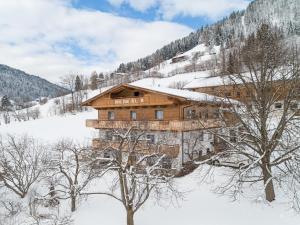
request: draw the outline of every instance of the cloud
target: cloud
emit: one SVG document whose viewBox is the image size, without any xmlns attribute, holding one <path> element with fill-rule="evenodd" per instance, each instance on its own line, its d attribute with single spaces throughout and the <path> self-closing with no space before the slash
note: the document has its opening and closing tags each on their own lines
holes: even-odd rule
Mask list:
<svg viewBox="0 0 300 225">
<path fill-rule="evenodd" d="M 158 15 L 165 19 L 170 20 L 177 16 L 185 16 L 196 17 L 203 16 L 208 18 L 214 20 L 218 19 L 225 15 L 229 12 L 235 10 L 240 10 L 245 8 L 249 4 L 250 0 L 106 0 L 111 4 L 115 6 L 120 6 L 126 4 L 138 11 L 145 11 L 148 9 L 156 7 Z"/>
<path fill-rule="evenodd" d="M 29 73 L 36 74 L 53 81 L 57 80 L 59 77 L 70 72 L 89 73 L 93 70 L 97 70 L 114 69 L 119 63 L 133 60 L 151 53 L 155 50 L 175 39 L 185 36 L 192 31 L 190 28 L 176 23 L 159 21 L 147 22 L 135 19 L 131 19 L 122 17 L 105 12 L 74 8 L 70 0 L 11 0 L 7 1 L 0 1 L 0 63 L 9 65 L 24 70 Z"/>
</svg>

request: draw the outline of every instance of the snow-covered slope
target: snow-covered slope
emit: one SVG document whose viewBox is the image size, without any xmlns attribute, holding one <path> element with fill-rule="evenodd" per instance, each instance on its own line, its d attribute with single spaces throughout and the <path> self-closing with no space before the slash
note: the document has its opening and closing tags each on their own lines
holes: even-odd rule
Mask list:
<svg viewBox="0 0 300 225">
<path fill-rule="evenodd" d="M 71 138 L 75 140 L 80 142 L 84 142 L 88 143 L 95 135 L 96 130 L 85 127 L 85 120 L 90 119 L 97 118 L 97 111 L 91 111 L 79 113 L 75 115 L 69 114 L 62 116 L 50 116 L 39 119 L 22 122 L 16 122 L 9 124 L 0 126 L 0 135 L 11 134 L 16 134 L 21 135 L 26 134 L 48 142 L 56 142 L 61 139 L 66 138 Z"/>
<path fill-rule="evenodd" d="M 215 46 L 211 48 L 205 46 L 205 44 L 200 44 L 198 45 L 188 51 L 178 55 L 174 58 L 178 57 L 185 56 L 187 60 L 176 62 L 177 63 L 172 63 L 172 59 L 167 60 L 160 63 L 160 65 L 150 69 L 145 72 L 147 72 L 155 70 L 156 71 L 165 75 L 165 76 L 169 76 L 173 74 L 181 72 L 182 73 L 184 69 L 184 67 L 190 65 L 196 53 L 200 56 L 193 62 L 197 64 L 202 63 L 212 59 L 215 55 L 219 53 L 220 49 L 220 47 L 219 46 Z"/>
<path fill-rule="evenodd" d="M 253 1 L 247 1 L 250 3 L 245 10 L 231 13 L 231 15 L 211 25 L 200 28 L 196 31 L 181 39 L 176 40 L 156 51 L 152 54 L 133 62 L 119 64 L 118 72 L 127 72 L 132 71 L 133 68 L 138 68 L 142 70 L 146 70 L 156 65 L 158 61 L 170 59 L 174 57 L 179 53 L 188 51 L 200 43 L 200 44 L 204 43 L 208 46 L 220 45 L 221 42 L 230 47 L 230 43 L 234 43 L 237 39 L 241 39 L 256 31 L 259 26 L 263 23 L 279 27 L 283 32 L 286 37 L 293 35 L 300 35 L 300 13 L 299 15 L 300 7 L 299 0 L 255 0 Z"/>
<path fill-rule="evenodd" d="M 37 76 L 31 75 L 24 72 L 20 70 L 4 65 L 0 64 L 0 97 L 6 95 L 13 100 L 20 100 L 31 101 L 41 97 L 54 97 L 62 94 L 63 93 L 67 93 L 69 91 L 59 86 Z"/>
<path fill-rule="evenodd" d="M 196 72 L 180 74 L 175 75 L 170 77 L 162 78 L 147 78 L 136 81 L 131 84 L 136 85 L 146 85 L 150 86 L 167 87 L 175 87 L 177 83 L 179 86 L 180 84 L 184 86 L 186 84 L 195 81 L 193 80 L 197 80 L 200 78 L 204 78 L 209 77 L 210 74 L 209 71 L 202 71 L 200 72 Z"/>
</svg>

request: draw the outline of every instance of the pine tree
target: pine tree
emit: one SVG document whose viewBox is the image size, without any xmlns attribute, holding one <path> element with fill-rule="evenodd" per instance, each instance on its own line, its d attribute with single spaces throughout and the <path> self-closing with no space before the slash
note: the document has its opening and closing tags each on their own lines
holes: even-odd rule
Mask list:
<svg viewBox="0 0 300 225">
<path fill-rule="evenodd" d="M 75 82 L 75 90 L 76 92 L 82 90 L 82 82 L 79 76 L 77 74 Z"/>
<path fill-rule="evenodd" d="M 220 51 L 221 61 L 221 74 L 225 74 L 226 72 L 226 54 L 225 49 L 222 43 L 221 45 Z"/>
<path fill-rule="evenodd" d="M 104 79 L 104 74 L 103 73 L 99 73 L 98 77 L 100 78 L 98 79 L 102 79 L 100 80 Z"/>
<path fill-rule="evenodd" d="M 97 80 L 98 76 L 96 72 L 94 72 L 91 74 L 90 81 L 90 88 L 93 90 L 97 89 L 97 85 L 98 81 Z"/>
<path fill-rule="evenodd" d="M 1 104 L 1 108 L 5 110 L 7 110 L 11 105 L 10 101 L 7 95 L 5 95 L 2 97 Z"/>
<path fill-rule="evenodd" d="M 233 74 L 235 71 L 234 67 L 235 69 L 235 66 L 234 57 L 232 53 L 230 51 L 229 55 L 227 68 L 227 72 L 230 74 Z"/>
</svg>

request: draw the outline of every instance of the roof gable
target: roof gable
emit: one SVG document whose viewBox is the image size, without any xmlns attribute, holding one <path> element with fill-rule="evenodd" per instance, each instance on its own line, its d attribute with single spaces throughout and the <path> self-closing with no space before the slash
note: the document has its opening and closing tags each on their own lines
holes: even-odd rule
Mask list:
<svg viewBox="0 0 300 225">
<path fill-rule="evenodd" d="M 84 106 L 90 106 L 94 103 L 93 102 L 105 96 L 107 97 L 113 93 L 116 93 L 121 91 L 125 89 L 130 89 L 140 91 L 151 94 L 156 95 L 156 97 L 163 96 L 165 97 L 165 102 L 161 103 L 164 104 L 171 104 L 175 101 L 186 102 L 195 102 L 212 103 L 214 104 L 227 102 L 226 99 L 207 94 L 192 91 L 175 89 L 171 88 L 152 86 L 133 85 L 129 84 L 121 84 L 116 86 L 115 86 L 92 98 L 81 104 Z M 174 99 L 171 102 L 170 99 Z M 153 101 L 151 104 L 154 105 Z"/>
<path fill-rule="evenodd" d="M 93 97 L 82 103 L 83 106 L 89 106 L 93 103 L 92 102 L 102 97 L 116 93 L 126 89 L 129 89 L 137 91 L 142 91 L 146 93 L 154 93 L 158 95 L 166 96 L 172 98 L 177 99 L 181 101 L 185 101 L 186 99 L 182 97 L 171 94 L 166 93 L 141 87 L 136 86 L 128 84 L 121 84 L 116 86 L 115 86 Z"/>
</svg>

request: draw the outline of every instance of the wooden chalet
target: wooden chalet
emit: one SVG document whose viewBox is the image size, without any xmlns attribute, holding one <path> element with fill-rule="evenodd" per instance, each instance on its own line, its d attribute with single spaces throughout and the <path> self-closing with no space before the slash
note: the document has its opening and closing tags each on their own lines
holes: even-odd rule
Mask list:
<svg viewBox="0 0 300 225">
<path fill-rule="evenodd" d="M 98 111 L 98 119 L 91 119 L 86 121 L 86 126 L 99 130 L 99 138 L 93 140 L 93 144 L 94 148 L 104 148 L 110 145 L 113 146 L 116 140 L 112 136 L 112 131 L 120 129 L 136 128 L 145 132 L 145 145 L 164 153 L 173 158 L 177 158 L 176 168 L 180 167 L 185 160 L 184 152 L 188 150 L 185 142 L 190 141 L 192 136 L 196 137 L 203 135 L 203 130 L 217 128 L 221 126 L 221 121 L 219 118 L 220 110 L 224 105 L 224 99 L 210 95 L 186 90 L 181 90 L 162 87 L 149 87 L 140 85 L 122 84 L 114 87 L 84 102 L 82 106 L 88 106 L 92 107 Z M 201 140 L 208 144 L 203 145 L 198 151 L 200 155 L 213 151 L 213 138 L 206 140 L 203 136 Z M 158 139 L 163 139 L 163 145 L 161 140 Z M 159 148 L 155 147 L 159 144 Z"/>
<path fill-rule="evenodd" d="M 93 120 L 86 120 L 87 127 L 92 127 L 97 129 L 106 128 L 116 129 L 121 128 L 136 127 L 143 130 L 176 131 L 182 131 L 195 130 L 203 128 L 212 128 L 218 126 L 218 115 L 220 107 L 224 103 L 223 99 L 213 96 L 189 91 L 158 87 L 154 88 L 150 88 L 125 84 L 121 84 L 106 91 L 84 102 L 82 106 L 90 106 L 98 110 L 98 118 Z"/>
</svg>

